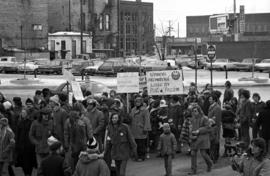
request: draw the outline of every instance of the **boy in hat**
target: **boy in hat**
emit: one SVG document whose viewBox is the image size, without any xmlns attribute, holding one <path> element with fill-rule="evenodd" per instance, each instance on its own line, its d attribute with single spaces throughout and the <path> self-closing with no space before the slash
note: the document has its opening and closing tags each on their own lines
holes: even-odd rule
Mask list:
<svg viewBox="0 0 270 176">
<path fill-rule="evenodd" d="M 160 139 L 159 146 L 158 144 L 158 149 L 161 153 L 161 154 L 164 158 L 165 169 L 166 171 L 166 176 L 172 176 L 172 158 L 173 158 L 177 148 L 177 142 L 175 137 L 173 133 L 172 134 L 170 130 L 170 126 L 168 123 L 164 123 L 163 126 L 163 134 L 161 134 Z"/>
<path fill-rule="evenodd" d="M 50 155 L 42 161 L 40 170 L 38 175 L 49 176 L 64 176 L 71 175 L 70 169 L 65 163 L 65 162 L 64 158 L 60 155 L 62 147 L 61 142 L 52 136 L 50 137 L 49 137 L 47 141 L 50 151 Z"/>
<path fill-rule="evenodd" d="M 102 158 L 101 160 L 101 155 L 98 154 L 99 148 L 98 143 L 94 137 L 87 142 L 87 147 L 86 151 L 80 153 L 79 160 L 74 173 L 74 176 L 110 176 L 110 171 L 106 163 Z"/>
</svg>

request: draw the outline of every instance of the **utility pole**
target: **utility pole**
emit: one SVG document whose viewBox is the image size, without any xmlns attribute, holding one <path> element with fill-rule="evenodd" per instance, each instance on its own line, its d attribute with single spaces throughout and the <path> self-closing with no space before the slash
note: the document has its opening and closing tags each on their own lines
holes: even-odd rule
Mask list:
<svg viewBox="0 0 270 176">
<path fill-rule="evenodd" d="M 21 37 L 20 35 L 21 39 L 21 50 L 23 47 L 23 25 L 20 25 L 20 29 Z"/>
<path fill-rule="evenodd" d="M 124 16 L 123 21 L 124 19 L 123 29 L 124 35 L 124 39 L 123 43 L 124 41 L 124 46 L 123 57 L 126 58 L 126 40 L 127 42 L 126 35 L 126 18 L 128 17 Z"/>
<path fill-rule="evenodd" d="M 197 71 L 198 67 L 197 69 L 198 64 L 197 55 L 197 38 L 195 38 L 194 55 L 195 53 L 195 84 L 197 89 L 197 74 L 198 76 Z"/>
<path fill-rule="evenodd" d="M 117 31 L 118 32 L 117 39 L 117 55 L 120 56 L 120 23 L 121 25 L 120 21 L 121 17 L 120 19 L 120 0 L 117 0 L 117 26 L 118 24 Z"/>
<path fill-rule="evenodd" d="M 83 6 L 82 1 L 84 0 L 80 0 L 80 40 L 81 50 L 81 54 L 83 54 L 83 19 L 82 16 L 83 18 L 82 12 L 83 14 L 82 10 L 83 12 Z"/>
<path fill-rule="evenodd" d="M 169 20 L 169 25 L 168 29 L 169 37 L 171 37 L 171 32 L 173 28 L 172 28 L 171 24 L 171 20 Z"/>
<path fill-rule="evenodd" d="M 178 24 L 178 39 L 180 35 L 179 34 L 180 30 L 179 32 L 179 21 Z"/>
<path fill-rule="evenodd" d="M 71 0 L 69 0 L 69 31 L 71 31 Z"/>
</svg>

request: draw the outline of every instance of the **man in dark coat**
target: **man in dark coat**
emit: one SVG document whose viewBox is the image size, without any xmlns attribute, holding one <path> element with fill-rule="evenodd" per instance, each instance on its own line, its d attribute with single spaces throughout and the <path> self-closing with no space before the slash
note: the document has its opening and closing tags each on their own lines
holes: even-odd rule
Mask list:
<svg viewBox="0 0 270 176">
<path fill-rule="evenodd" d="M 270 151 L 270 127 L 269 129 L 270 125 L 270 101 L 269 99 L 266 103 L 266 105 L 264 109 L 260 112 L 258 116 L 257 123 L 258 129 L 262 129 L 260 131 L 260 135 L 266 142 L 268 155 Z"/>
<path fill-rule="evenodd" d="M 48 138 L 48 143 L 50 150 L 50 155 L 42 161 L 40 170 L 38 171 L 38 175 L 41 176 L 66 176 L 71 175 L 69 167 L 66 165 L 65 164 L 64 158 L 60 155 L 61 150 L 61 143 L 55 138 L 51 136 L 52 137 Z"/>
<path fill-rule="evenodd" d="M 250 124 L 252 128 L 252 134 L 253 138 L 257 138 L 258 136 L 258 129 L 256 123 L 259 113 L 264 109 L 265 105 L 265 104 L 261 99 L 260 95 L 258 93 L 254 93 L 252 97 L 254 102 L 252 102 L 252 106 L 253 110 L 254 113 L 252 118 Z"/>
</svg>

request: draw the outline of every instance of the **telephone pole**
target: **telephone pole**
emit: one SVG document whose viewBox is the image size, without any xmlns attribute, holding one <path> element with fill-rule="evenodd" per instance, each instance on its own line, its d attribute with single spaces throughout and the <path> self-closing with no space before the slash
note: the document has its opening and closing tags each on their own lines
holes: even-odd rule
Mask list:
<svg viewBox="0 0 270 176">
<path fill-rule="evenodd" d="M 82 16 L 83 11 L 82 13 L 83 9 L 82 0 L 80 0 L 80 39 L 81 51 L 80 49 L 81 53 L 82 55 L 83 53 L 83 14 Z"/>
</svg>

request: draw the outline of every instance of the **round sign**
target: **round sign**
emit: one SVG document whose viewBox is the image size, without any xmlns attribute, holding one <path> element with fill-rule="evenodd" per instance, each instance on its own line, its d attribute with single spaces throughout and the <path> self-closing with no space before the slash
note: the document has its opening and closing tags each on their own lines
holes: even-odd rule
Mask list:
<svg viewBox="0 0 270 176">
<path fill-rule="evenodd" d="M 216 47 L 213 45 L 209 45 L 208 48 L 208 58 L 211 60 L 215 59 L 216 55 Z"/>
</svg>

